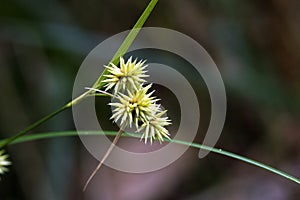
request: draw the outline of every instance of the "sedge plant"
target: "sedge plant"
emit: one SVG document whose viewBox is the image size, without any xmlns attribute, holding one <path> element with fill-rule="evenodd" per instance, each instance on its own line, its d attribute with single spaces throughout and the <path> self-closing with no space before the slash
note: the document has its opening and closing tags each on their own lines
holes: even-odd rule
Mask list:
<svg viewBox="0 0 300 200">
<path fill-rule="evenodd" d="M 169 137 L 171 133 L 166 128 L 171 122 L 166 115 L 166 111 L 161 108 L 156 97 L 154 97 L 151 88 L 151 84 L 146 84 L 145 78 L 147 78 L 145 61 L 139 61 L 131 58 L 125 61 L 122 57 L 125 54 L 156 5 L 159 0 L 151 0 L 142 14 L 109 63 L 101 75 L 92 86 L 85 92 L 60 108 L 30 125 L 16 134 L 0 141 L 0 176 L 9 170 L 7 169 L 12 163 L 8 160 L 8 156 L 4 151 L 5 146 L 33 140 L 58 137 L 66 136 L 87 135 L 111 135 L 116 137 L 107 152 L 86 183 L 84 189 L 91 179 L 98 170 L 120 138 L 121 137 L 131 137 L 123 131 L 126 126 L 135 126 L 137 132 L 141 132 L 141 138 L 146 143 L 149 139 L 150 144 L 156 140 L 160 142 L 171 142 L 205 150 L 239 160 L 266 170 L 299 184 L 300 180 L 292 175 L 256 161 L 224 150 L 211 147 L 200 144 L 192 143 L 184 141 L 174 140 Z M 113 109 L 113 114 L 110 118 L 115 122 L 120 122 L 121 126 L 119 132 L 111 131 L 106 131 L 102 132 L 96 131 L 69 131 L 59 132 L 39 133 L 27 135 L 26 134 L 53 117 L 79 103 L 91 95 L 95 95 L 99 92 L 110 96 L 116 100 L 109 104 Z"/>
</svg>

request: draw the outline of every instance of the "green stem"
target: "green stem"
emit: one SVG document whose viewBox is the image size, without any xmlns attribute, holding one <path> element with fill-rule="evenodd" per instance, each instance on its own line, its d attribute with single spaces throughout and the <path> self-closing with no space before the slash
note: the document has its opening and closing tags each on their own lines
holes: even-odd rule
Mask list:
<svg viewBox="0 0 300 200">
<path fill-rule="evenodd" d="M 192 147 L 205 150 L 210 151 L 214 153 L 222 155 L 238 160 L 242 161 L 251 165 L 253 165 L 266 170 L 273 173 L 299 184 L 300 184 L 300 180 L 297 178 L 284 172 L 254 160 L 220 149 L 211 147 L 205 145 L 178 140 L 167 140 L 167 142 L 171 142 L 183 145 L 191 146 Z M 50 138 L 69 136 L 86 135 L 101 135 L 116 136 L 118 132 L 112 131 L 107 131 L 103 132 L 97 131 L 67 131 L 63 132 L 55 132 L 43 133 L 31 135 L 27 135 L 20 137 L 11 143 L 9 144 L 15 144 L 24 142 Z M 122 136 L 131 137 L 133 137 L 132 134 L 123 133 Z M 7 139 L 3 140 L 1 140 L 0 143 L 4 143 Z"/>
<path fill-rule="evenodd" d="M 239 160 L 249 164 L 253 165 L 271 172 L 281 176 L 292 181 L 298 183 L 296 184 L 300 184 L 300 180 L 299 179 L 284 172 L 276 169 L 272 167 L 266 165 L 254 160 L 238 155 L 234 153 L 229 152 L 224 150 L 211 147 L 199 144 L 186 142 L 185 141 L 175 140 L 171 140 L 171 142 L 177 143 L 179 144 L 186 145 L 201 149 L 213 152 L 219 154 Z"/>
<path fill-rule="evenodd" d="M 143 26 L 149 16 L 153 10 L 158 1 L 159 0 L 151 0 L 150 2 L 130 32 L 115 54 L 111 61 L 112 64 L 118 65 L 119 63 L 119 58 L 124 55 L 127 51 L 138 34 L 140 30 Z M 106 68 L 98 79 L 93 86 L 93 88 L 95 88 L 100 89 L 103 85 L 102 79 L 103 81 L 105 77 L 104 74 L 105 76 L 108 72 Z"/>
<path fill-rule="evenodd" d="M 7 139 L 0 143 L 0 149 L 4 148 L 7 145 L 11 143 L 17 139 L 18 138 L 24 135 L 35 128 L 47 121 L 58 114 L 67 109 L 71 107 L 79 102 L 84 98 L 91 92 L 89 90 L 78 97 L 60 108 L 44 117 L 32 124 L 27 127 L 19 132 L 15 135 Z"/>
<path fill-rule="evenodd" d="M 119 57 L 124 55 L 134 40 L 147 19 L 155 6 L 157 4 L 158 0 L 151 0 L 150 2 L 136 23 L 113 57 L 111 61 L 112 62 L 116 65 L 117 65 L 119 61 Z M 4 148 L 4 147 L 27 133 L 45 122 L 63 111 L 75 105 L 85 98 L 89 96 L 93 91 L 89 90 L 68 103 L 57 110 L 44 117 L 20 131 L 20 132 L 13 136 L 3 142 L 0 143 L 0 149 Z M 93 88 L 97 88 L 100 89 L 104 85 L 102 81 L 105 77 L 104 75 L 108 73 L 106 68 L 102 73 L 98 80 L 94 83 Z"/>
</svg>

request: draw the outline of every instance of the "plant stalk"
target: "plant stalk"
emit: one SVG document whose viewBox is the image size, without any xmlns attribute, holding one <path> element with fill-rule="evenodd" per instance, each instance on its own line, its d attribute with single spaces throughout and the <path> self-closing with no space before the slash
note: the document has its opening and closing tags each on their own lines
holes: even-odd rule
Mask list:
<svg viewBox="0 0 300 200">
<path fill-rule="evenodd" d="M 221 149 L 211 147 L 200 144 L 183 141 L 180 140 L 166 139 L 166 142 L 171 142 L 179 144 L 184 145 L 190 146 L 195 148 L 210 151 L 214 153 L 235 159 L 241 161 L 268 171 L 275 174 L 294 182 L 300 185 L 300 179 L 287 173 L 262 163 L 249 158 Z M 63 132 L 54 132 L 40 133 L 32 135 L 25 135 L 15 140 L 14 142 L 10 143 L 10 145 L 31 141 L 42 139 L 61 137 L 73 136 L 82 135 L 98 135 L 115 136 L 119 134 L 114 131 L 104 131 L 106 132 L 98 131 L 65 131 Z M 132 134 L 123 133 L 122 136 L 129 137 L 133 137 Z M 3 143 L 6 139 L 0 141 L 0 143 Z"/>
<path fill-rule="evenodd" d="M 151 0 L 146 8 L 135 24 L 133 28 L 127 36 L 113 57 L 111 61 L 113 63 L 118 66 L 119 61 L 119 57 L 124 55 L 134 40 L 148 18 L 158 1 L 159 0 Z M 10 138 L 3 140 L 0 144 L 0 149 L 4 148 L 4 147 L 13 142 L 17 139 L 45 122 L 63 111 L 75 105 L 82 100 L 88 96 L 91 92 L 91 90 L 89 90 L 68 103 L 57 110 L 51 113 L 32 124 L 28 126 L 24 129 L 19 132 L 15 135 L 10 137 Z M 108 73 L 108 71 L 106 67 L 103 72 L 94 84 L 92 88 L 101 89 L 104 84 L 102 81 L 105 77 L 104 75 Z"/>
<path fill-rule="evenodd" d="M 102 159 L 98 165 L 89 177 L 84 186 L 83 191 L 85 191 L 88 185 L 92 179 L 96 174 L 99 170 L 105 161 L 112 151 L 115 145 L 116 145 L 120 138 L 123 132 L 123 128 L 125 128 L 125 126 L 123 125 L 118 132 L 114 139 L 112 143 L 105 154 Z"/>
<path fill-rule="evenodd" d="M 15 135 L 7 139 L 0 143 L 0 149 L 4 148 L 4 147 L 13 142 L 18 138 L 24 135 L 35 128 L 47 121 L 58 114 L 67 109 L 78 103 L 86 97 L 87 97 L 90 92 L 91 94 L 91 91 L 88 91 L 79 96 L 75 99 L 66 104 L 57 110 L 51 113 L 44 117 L 32 124 L 27 127 L 19 132 Z"/>
</svg>

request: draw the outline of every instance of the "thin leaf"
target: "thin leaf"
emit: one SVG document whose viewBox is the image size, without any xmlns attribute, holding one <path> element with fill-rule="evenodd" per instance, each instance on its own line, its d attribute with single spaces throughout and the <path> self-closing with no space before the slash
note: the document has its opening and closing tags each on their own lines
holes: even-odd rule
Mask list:
<svg viewBox="0 0 300 200">
<path fill-rule="evenodd" d="M 192 147 L 209 151 L 229 157 L 238 160 L 242 161 L 251 165 L 253 165 L 271 172 L 292 181 L 298 184 L 300 184 L 300 179 L 297 178 L 284 172 L 264 164 L 254 160 L 229 152 L 224 150 L 211 147 L 205 145 L 178 140 L 172 140 L 166 139 L 167 142 L 171 142 Z M 61 137 L 71 136 L 84 135 L 91 135 L 89 136 L 95 135 L 99 135 L 116 136 L 117 132 L 113 131 L 107 131 L 103 132 L 97 131 L 66 131 L 62 132 L 56 132 L 40 133 L 32 135 L 27 135 L 20 137 L 10 144 L 15 144 L 24 142 L 37 140 L 42 139 Z M 121 136 L 131 137 L 135 137 L 139 138 L 139 134 L 131 134 L 125 133 Z M 6 141 L 1 139 L 0 144 Z"/>
<path fill-rule="evenodd" d="M 119 61 L 119 57 L 124 55 L 136 37 L 138 33 L 151 13 L 158 1 L 159 0 L 151 0 L 150 2 L 132 29 L 113 57 L 111 61 L 112 62 L 116 65 L 117 65 Z M 49 114 L 32 124 L 28 126 L 27 127 L 16 134 L 12 136 L 8 139 L 2 142 L 0 142 L 0 149 L 11 143 L 17 139 L 50 119 L 65 110 L 72 107 L 74 105 L 78 103 L 90 95 L 91 91 L 92 90 L 89 90 L 79 96 L 63 106 L 55 111 Z M 101 87 L 105 84 L 101 82 L 105 77 L 104 75 L 107 74 L 107 69 L 105 69 L 101 75 L 95 83 L 94 82 L 93 88 L 96 88 L 101 89 Z"/>
<path fill-rule="evenodd" d="M 151 0 L 151 1 L 146 8 L 134 26 L 117 51 L 113 57 L 111 61 L 113 64 L 118 65 L 119 63 L 119 58 L 125 54 L 143 26 L 146 21 L 153 10 L 158 1 L 159 0 Z M 105 69 L 99 78 L 96 82 L 93 87 L 96 88 L 100 88 L 105 84 L 101 82 L 101 81 L 105 79 L 105 75 L 109 74 L 108 73 L 108 71 L 106 67 Z"/>
</svg>

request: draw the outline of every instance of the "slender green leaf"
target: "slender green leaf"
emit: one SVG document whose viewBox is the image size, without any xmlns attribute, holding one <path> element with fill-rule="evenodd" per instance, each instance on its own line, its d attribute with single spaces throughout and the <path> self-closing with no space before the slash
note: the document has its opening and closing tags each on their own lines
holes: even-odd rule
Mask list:
<svg viewBox="0 0 300 200">
<path fill-rule="evenodd" d="M 119 57 L 124 55 L 136 37 L 138 33 L 146 21 L 153 10 L 158 1 L 159 0 L 151 0 L 150 2 L 136 23 L 133 28 L 123 42 L 113 57 L 111 61 L 112 62 L 116 65 L 117 65 L 119 61 Z M 79 96 L 63 106 L 55 111 L 49 114 L 32 124 L 28 126 L 24 129 L 4 141 L 0 142 L 0 149 L 11 143 L 20 137 L 24 135 L 35 128 L 44 123 L 53 117 L 65 110 L 69 108 L 78 103 L 90 95 L 91 90 L 89 90 Z M 104 75 L 107 74 L 107 70 L 105 69 L 93 86 L 95 88 L 99 88 L 99 89 L 104 85 L 101 81 L 105 78 Z"/>
<path fill-rule="evenodd" d="M 254 160 L 229 152 L 224 150 L 211 147 L 205 145 L 178 140 L 167 140 L 167 142 L 171 142 L 192 147 L 209 151 L 229 157 L 234 159 L 239 160 L 266 170 L 285 178 L 294 182 L 300 184 L 300 180 L 297 178 L 284 172 L 264 164 Z M 97 131 L 65 131 L 63 132 L 54 132 L 42 133 L 31 135 L 25 135 L 21 137 L 20 137 L 11 143 L 11 144 L 15 144 L 24 142 L 37 140 L 42 139 L 61 137 L 69 136 L 86 135 L 99 135 L 116 136 L 117 132 L 113 131 L 107 131 L 103 132 Z M 138 134 L 131 134 L 125 133 L 121 136 L 132 137 L 139 137 Z M 5 139 L 0 141 L 0 144 L 6 141 L 5 140 Z"/>
<path fill-rule="evenodd" d="M 111 61 L 113 63 L 116 65 L 120 64 L 119 63 L 119 58 L 125 54 L 143 26 L 146 21 L 153 10 L 158 1 L 159 0 L 151 0 L 150 2 L 138 20 L 132 29 L 119 48 L 113 57 Z M 105 76 L 108 72 L 106 68 L 105 69 L 99 78 L 96 82 L 93 87 L 96 88 L 101 88 L 103 85 L 104 84 L 100 81 L 104 80 Z"/>
</svg>

